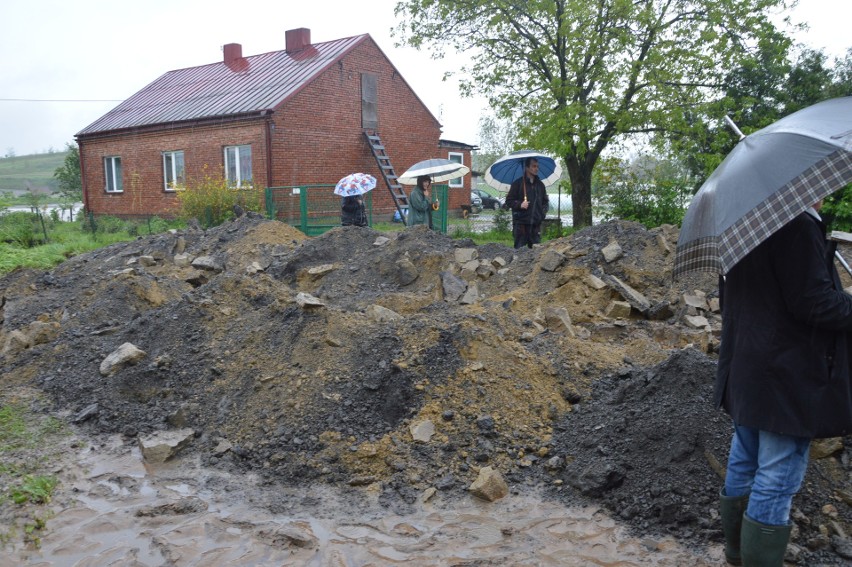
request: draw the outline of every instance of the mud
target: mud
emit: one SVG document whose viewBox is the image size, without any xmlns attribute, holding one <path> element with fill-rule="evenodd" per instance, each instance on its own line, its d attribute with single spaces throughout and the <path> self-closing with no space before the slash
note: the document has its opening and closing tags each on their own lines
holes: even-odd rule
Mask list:
<svg viewBox="0 0 852 567">
<path fill-rule="evenodd" d="M 527 251 L 456 241 L 422 228 L 389 235 L 358 227 L 340 228 L 310 240 L 281 223 L 243 217 L 215 229 L 182 231 L 115 245 L 71 259 L 49 272 L 19 271 L 0 279 L 6 304 L 0 339 L 3 389 L 36 388 L 48 397 L 44 411 L 67 417 L 84 437 L 109 438 L 110 451 L 134 462 L 135 472 L 112 471 L 116 482 L 86 473 L 81 498 L 48 523 L 41 553 L 56 556 L 68 526 L 85 525 L 84 533 L 149 533 L 149 542 L 131 544 L 141 565 L 192 564 L 203 553 L 224 565 L 243 552 L 245 564 L 277 564 L 288 552 L 306 561 L 299 534 L 312 538 L 310 560 L 323 565 L 360 565 L 439 560 L 448 565 L 507 564 L 654 564 L 719 563 L 721 535 L 716 506 L 731 425 L 709 402 L 721 321 L 713 307 L 716 279 L 708 274 L 673 283 L 670 272 L 677 234 L 673 226 L 648 231 L 636 223 L 608 222 Z M 794 502 L 795 528 L 788 559 L 802 565 L 840 565 L 850 563 L 850 448 L 841 438 L 813 458 L 804 489 Z M 175 459 L 139 475 L 138 439 L 154 432 L 191 427 L 195 438 Z M 509 497 L 490 504 L 477 500 L 467 489 L 485 465 L 499 471 L 510 487 Z M 102 375 L 101 363 L 124 342 L 145 351 L 143 359 Z M 157 510 L 113 529 L 96 527 L 104 515 L 126 516 L 144 505 Z M 168 531 L 175 547 L 188 546 L 181 559 L 169 556 L 171 544 L 150 544 Z M 422 426 L 435 432 L 418 440 L 412 433 Z M 107 490 L 107 504 L 85 494 Z M 696 309 L 695 295 L 709 301 Z"/>
</svg>

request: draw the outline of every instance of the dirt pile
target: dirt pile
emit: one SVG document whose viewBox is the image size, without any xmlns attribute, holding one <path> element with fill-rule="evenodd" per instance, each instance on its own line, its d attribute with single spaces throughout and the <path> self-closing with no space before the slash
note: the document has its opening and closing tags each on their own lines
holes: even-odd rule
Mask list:
<svg viewBox="0 0 852 567">
<path fill-rule="evenodd" d="M 342 227 L 312 239 L 281 223 L 243 217 L 215 229 L 176 232 L 116 245 L 71 259 L 49 272 L 18 271 L 0 280 L 6 302 L 0 337 L 4 386 L 34 385 L 52 395 L 57 408 L 95 432 L 122 433 L 130 444 L 142 435 L 166 429 L 192 428 L 196 438 L 188 449 L 209 465 L 258 472 L 270 483 L 296 484 L 310 482 L 379 487 L 384 504 L 400 513 L 431 488 L 460 498 L 484 465 L 494 467 L 516 491 L 544 488 L 565 501 L 597 500 L 639 530 L 671 533 L 698 546 L 722 537 L 714 508 L 730 432 L 729 421 L 709 403 L 720 318 L 713 309 L 716 280 L 708 274 L 672 284 L 671 265 L 677 234 L 672 226 L 649 231 L 634 223 L 606 223 L 527 251 L 455 240 L 419 227 L 388 235 L 366 228 Z M 815 460 L 798 505 L 797 554 L 808 564 L 832 564 L 840 560 L 852 522 L 849 504 L 849 451 L 840 443 L 826 458 Z M 126 342 L 145 352 L 140 362 L 102 371 L 102 362 Z"/>
</svg>

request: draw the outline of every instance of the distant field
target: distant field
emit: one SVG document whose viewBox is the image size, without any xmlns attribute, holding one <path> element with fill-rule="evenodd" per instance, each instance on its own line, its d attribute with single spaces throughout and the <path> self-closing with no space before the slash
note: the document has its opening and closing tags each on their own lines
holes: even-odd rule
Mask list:
<svg viewBox="0 0 852 567">
<path fill-rule="evenodd" d="M 30 189 L 47 190 L 53 191 L 57 190 L 57 183 L 53 176 L 55 170 L 63 165 L 67 152 L 57 152 L 4 158 L 0 158 L 0 192 L 4 191 L 23 192 Z"/>
</svg>

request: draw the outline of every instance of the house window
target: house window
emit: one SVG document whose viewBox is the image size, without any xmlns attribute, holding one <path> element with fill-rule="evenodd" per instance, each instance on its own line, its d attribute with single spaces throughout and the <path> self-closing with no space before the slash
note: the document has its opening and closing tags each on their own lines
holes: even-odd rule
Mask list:
<svg viewBox="0 0 852 567">
<path fill-rule="evenodd" d="M 105 174 L 106 184 L 105 189 L 107 193 L 118 193 L 123 192 L 123 188 L 121 162 L 121 158 L 118 156 L 109 156 L 104 158 Z"/>
<path fill-rule="evenodd" d="M 169 151 L 163 153 L 163 162 L 165 191 L 173 191 L 177 189 L 185 187 L 185 178 L 184 155 L 184 151 Z"/>
<path fill-rule="evenodd" d="M 225 168 L 226 178 L 229 186 L 234 187 L 250 186 L 252 182 L 251 145 L 242 145 L 240 146 L 229 146 L 225 147 Z"/>
<path fill-rule="evenodd" d="M 450 152 L 448 154 L 448 159 L 453 162 L 463 164 L 463 159 L 464 155 L 462 153 Z M 463 187 L 463 177 L 460 177 L 449 180 L 449 187 Z"/>
</svg>

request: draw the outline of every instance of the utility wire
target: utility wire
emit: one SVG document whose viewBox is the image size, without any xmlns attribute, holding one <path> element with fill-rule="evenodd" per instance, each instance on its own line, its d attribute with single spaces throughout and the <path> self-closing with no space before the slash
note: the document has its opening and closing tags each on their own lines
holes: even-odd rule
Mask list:
<svg viewBox="0 0 852 567">
<path fill-rule="evenodd" d="M 116 99 L 35 99 L 13 98 L 0 98 L 0 102 L 7 102 L 11 101 L 22 102 L 122 102 L 122 100 Z"/>
</svg>

